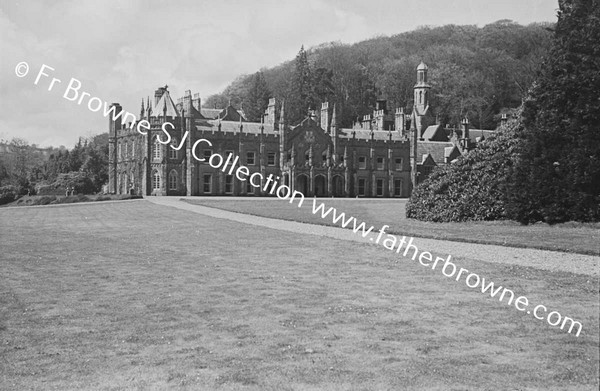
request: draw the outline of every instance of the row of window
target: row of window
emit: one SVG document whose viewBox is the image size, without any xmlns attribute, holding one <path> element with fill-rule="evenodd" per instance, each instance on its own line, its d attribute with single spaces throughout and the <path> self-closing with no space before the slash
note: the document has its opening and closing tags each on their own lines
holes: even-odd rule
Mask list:
<svg viewBox="0 0 600 391">
<path fill-rule="evenodd" d="M 178 186 L 178 176 L 177 171 L 173 170 L 169 173 L 168 178 L 168 186 L 169 190 L 177 190 Z M 159 190 L 161 187 L 161 179 L 160 175 L 158 171 L 154 170 L 152 174 L 152 188 L 155 190 Z"/>
<path fill-rule="evenodd" d="M 203 179 L 202 186 L 204 194 L 212 194 L 213 190 L 213 182 L 211 174 L 204 174 Z M 178 173 L 173 169 L 169 174 L 168 179 L 169 190 L 177 190 L 178 186 Z M 233 175 L 225 175 L 225 194 L 233 194 L 234 188 L 234 180 Z M 358 187 L 357 192 L 359 196 L 367 196 L 367 182 L 366 178 L 358 178 Z M 385 196 L 385 183 L 384 179 L 376 179 L 375 188 L 376 191 L 375 196 Z M 159 172 L 155 170 L 152 175 L 152 186 L 154 190 L 159 190 L 161 187 L 161 180 Z M 394 180 L 393 192 L 393 196 L 398 197 L 402 195 L 402 185 L 403 181 L 399 179 Z M 245 181 L 246 185 L 246 194 L 255 194 L 255 187 L 251 185 L 250 181 Z"/>
<path fill-rule="evenodd" d="M 252 166 L 257 164 L 256 154 L 253 150 L 246 152 L 246 165 Z M 156 138 L 152 150 L 152 155 L 154 159 L 161 159 L 161 145 Z M 267 166 L 276 166 L 276 152 L 267 152 Z M 367 169 L 367 156 L 358 156 L 358 169 Z M 385 170 L 385 157 L 376 157 L 376 170 Z M 394 158 L 394 169 L 400 172 L 403 168 L 403 158 Z M 209 149 L 204 149 L 203 154 L 206 163 L 213 154 L 213 150 Z M 178 151 L 172 148 L 168 148 L 169 154 L 169 158 L 176 160 Z M 227 150 L 224 155 L 226 157 L 231 154 L 233 155 L 235 151 Z M 172 145 L 178 146 L 178 141 L 174 138 L 172 141 Z M 323 156 L 323 161 L 326 161 L 326 153 Z M 304 157 L 308 161 L 309 157 L 308 154 Z"/>
<path fill-rule="evenodd" d="M 358 178 L 358 190 L 357 192 L 359 196 L 367 196 L 367 180 L 364 178 Z M 402 186 L 403 180 L 399 179 L 394 180 L 393 193 L 392 195 L 395 197 L 400 197 L 402 194 Z M 376 191 L 376 196 L 384 196 L 385 192 L 384 183 L 386 182 L 382 179 L 376 179 L 375 189 Z"/>
<path fill-rule="evenodd" d="M 359 156 L 358 159 L 358 168 L 361 169 L 366 169 L 367 167 L 367 157 L 365 156 Z M 385 167 L 385 158 L 383 157 L 377 157 L 376 160 L 376 169 L 379 170 L 383 170 Z M 398 171 L 401 171 L 403 166 L 403 159 L 401 158 L 395 158 L 394 161 L 394 169 Z"/>
</svg>

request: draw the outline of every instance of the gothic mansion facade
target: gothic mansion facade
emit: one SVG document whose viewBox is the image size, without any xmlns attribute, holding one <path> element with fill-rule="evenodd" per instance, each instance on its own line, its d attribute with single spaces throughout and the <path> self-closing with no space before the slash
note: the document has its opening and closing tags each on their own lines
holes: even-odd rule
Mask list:
<svg viewBox="0 0 600 391">
<path fill-rule="evenodd" d="M 143 136 L 134 127 L 109 119 L 109 192 L 121 194 L 192 196 L 224 195 L 253 196 L 267 195 L 262 186 L 252 186 L 248 180 L 241 181 L 232 173 L 209 166 L 208 157 L 218 153 L 225 158 L 230 154 L 239 157 L 239 164 L 248 167 L 250 173 L 260 173 L 260 178 L 279 177 L 279 182 L 310 197 L 408 197 L 414 184 L 421 180 L 437 164 L 447 164 L 475 144 L 469 142 L 468 127 L 459 135 L 436 124 L 428 104 L 427 67 L 422 63 L 417 70 L 414 105 L 411 116 L 398 109 L 392 114 L 387 112 L 384 101 L 379 101 L 372 117 L 366 116 L 351 128 L 341 128 L 336 118 L 336 107 L 323 102 L 318 118 L 313 112 L 297 125 L 291 126 L 285 121 L 285 104 L 281 103 L 280 116 L 276 118 L 276 102 L 271 98 L 262 123 L 247 122 L 242 111 L 237 110 L 230 105 L 222 110 L 202 108 L 199 94 L 192 96 L 189 90 L 175 105 L 166 86 L 157 89 L 152 100 L 143 101 L 138 121 L 147 120 L 150 127 Z M 158 142 L 166 136 L 161 128 L 168 121 L 171 125 L 165 127 L 171 137 L 171 144 L 181 149 L 177 150 Z M 191 150 L 198 139 L 208 139 L 212 145 L 198 142 L 196 150 Z M 122 110 L 119 104 L 113 104 L 117 113 Z M 205 163 L 194 158 L 194 152 L 197 157 L 205 157 Z"/>
</svg>

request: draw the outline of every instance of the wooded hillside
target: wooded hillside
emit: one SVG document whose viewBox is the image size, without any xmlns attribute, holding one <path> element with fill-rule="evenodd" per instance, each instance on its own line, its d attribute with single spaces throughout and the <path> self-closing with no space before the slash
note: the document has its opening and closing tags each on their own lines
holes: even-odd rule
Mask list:
<svg viewBox="0 0 600 391">
<path fill-rule="evenodd" d="M 259 120 L 258 114 L 266 107 L 265 96 L 274 96 L 279 101 L 285 98 L 292 122 L 301 119 L 310 105 L 319 110 L 321 102 L 328 100 L 338 104 L 338 114 L 343 126 L 349 126 L 360 116 L 372 113 L 376 99 L 388 99 L 388 109 L 403 106 L 410 109 L 417 65 L 423 60 L 429 67 L 429 78 L 433 88 L 432 102 L 443 123 L 457 124 L 463 116 L 468 115 L 474 127 L 495 128 L 499 120 L 497 114 L 504 108 L 513 108 L 520 105 L 535 76 L 541 61 L 550 46 L 553 25 L 549 24 L 534 24 L 523 26 L 508 20 L 501 20 L 483 27 L 450 25 L 432 28 L 426 27 L 389 37 L 378 37 L 354 44 L 328 43 L 307 50 L 301 49 L 297 58 L 270 69 L 264 69 L 253 75 L 242 75 L 232 82 L 222 93 L 211 96 L 202 104 L 207 107 L 224 107 L 230 99 L 235 106 L 242 106 L 252 120 Z"/>
</svg>

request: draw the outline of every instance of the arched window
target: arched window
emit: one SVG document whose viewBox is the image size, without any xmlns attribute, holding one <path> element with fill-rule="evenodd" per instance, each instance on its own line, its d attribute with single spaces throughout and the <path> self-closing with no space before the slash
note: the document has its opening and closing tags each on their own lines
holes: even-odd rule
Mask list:
<svg viewBox="0 0 600 391">
<path fill-rule="evenodd" d="M 127 142 L 125 142 L 124 145 L 124 158 L 125 160 L 129 158 L 130 154 L 129 155 L 130 144 Z"/>
<path fill-rule="evenodd" d="M 135 158 L 135 141 L 132 141 L 131 146 L 130 156 L 132 159 Z"/>
<path fill-rule="evenodd" d="M 122 160 L 122 146 L 120 142 L 119 142 L 117 146 L 117 160 Z"/>
<path fill-rule="evenodd" d="M 177 190 L 177 172 L 174 170 L 172 170 L 169 174 L 168 183 L 169 181 L 169 190 Z"/>
<path fill-rule="evenodd" d="M 169 152 L 169 158 L 173 159 L 177 159 L 177 152 L 179 152 L 175 149 L 173 148 L 177 148 L 179 145 L 177 138 L 173 138 L 171 142 L 171 144 L 168 148 Z"/>
<path fill-rule="evenodd" d="M 160 159 L 161 155 L 161 145 L 158 140 L 158 137 L 155 137 L 153 142 L 152 149 L 152 157 L 155 159 Z"/>
<path fill-rule="evenodd" d="M 423 103 L 423 92 L 421 91 L 419 91 L 419 103 Z"/>
<path fill-rule="evenodd" d="M 155 190 L 160 189 L 160 176 L 158 172 L 159 171 L 154 170 L 152 174 L 152 188 Z"/>
</svg>

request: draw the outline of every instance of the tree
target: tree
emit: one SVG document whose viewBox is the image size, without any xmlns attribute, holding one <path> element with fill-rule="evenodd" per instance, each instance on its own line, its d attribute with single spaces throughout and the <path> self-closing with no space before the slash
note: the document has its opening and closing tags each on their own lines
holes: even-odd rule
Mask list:
<svg viewBox="0 0 600 391">
<path fill-rule="evenodd" d="M 296 57 L 295 64 L 294 73 L 291 80 L 289 97 L 287 101 L 289 113 L 289 119 L 292 123 L 300 120 L 304 118 L 309 108 L 314 108 L 313 89 L 313 83 L 310 66 L 308 62 L 307 54 L 303 46 L 302 46 Z"/>
<path fill-rule="evenodd" d="M 540 221 L 554 223 L 571 220 L 584 221 L 599 221 L 600 217 L 600 103 L 597 96 L 600 89 L 600 8 L 597 0 L 560 0 L 553 46 L 544 62 L 540 73 L 524 106 L 524 128 L 518 164 L 514 172 L 509 207 L 512 218 L 525 223 Z"/>
<path fill-rule="evenodd" d="M 243 108 L 247 120 L 253 122 L 259 122 L 267 107 L 271 94 L 262 72 L 256 72 L 252 78 L 252 84 L 244 101 Z"/>
</svg>

